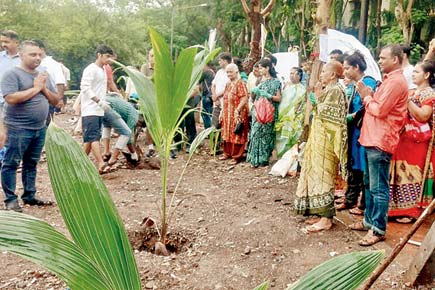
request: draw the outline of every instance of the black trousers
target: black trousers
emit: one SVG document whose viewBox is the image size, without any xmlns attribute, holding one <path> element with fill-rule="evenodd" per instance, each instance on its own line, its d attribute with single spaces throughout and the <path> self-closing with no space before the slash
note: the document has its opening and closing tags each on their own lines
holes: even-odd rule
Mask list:
<svg viewBox="0 0 435 290">
<path fill-rule="evenodd" d="M 181 124 L 180 127 L 181 130 L 186 132 L 187 142 L 187 146 L 191 146 L 190 145 L 196 137 L 197 135 L 196 125 L 194 112 L 190 112 L 185 118 Z M 178 132 L 177 132 L 174 137 L 174 142 L 180 144 L 178 144 L 176 149 L 181 150 L 183 146 L 178 142 L 182 141 L 182 135 Z M 183 109 L 182 116 L 186 113 L 187 109 Z"/>
<path fill-rule="evenodd" d="M 349 171 L 348 182 L 348 186 L 347 190 L 345 194 L 345 203 L 348 208 L 355 207 L 358 203 L 358 198 L 361 191 L 362 193 L 361 203 L 359 208 L 363 210 L 365 209 L 365 201 L 364 186 L 363 179 L 364 175 L 363 171 L 359 170 L 350 169 Z"/>
</svg>

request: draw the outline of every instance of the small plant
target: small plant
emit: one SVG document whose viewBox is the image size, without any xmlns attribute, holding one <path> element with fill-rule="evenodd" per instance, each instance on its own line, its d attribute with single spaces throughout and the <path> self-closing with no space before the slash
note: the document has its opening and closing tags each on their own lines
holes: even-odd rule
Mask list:
<svg viewBox="0 0 435 290">
<path fill-rule="evenodd" d="M 167 176 L 169 164 L 169 158 L 174 136 L 185 116 L 195 109 L 190 109 L 182 115 L 183 110 L 186 106 L 188 100 L 199 80 L 201 76 L 203 68 L 207 62 L 215 56 L 218 51 L 217 49 L 211 52 L 204 50 L 198 51 L 199 46 L 191 47 L 185 49 L 181 51 L 175 63 L 172 60 L 170 53 L 169 47 L 162 37 L 154 30 L 150 28 L 150 37 L 154 53 L 155 63 L 155 69 L 153 77 L 154 83 L 139 72 L 128 68 L 118 63 L 126 72 L 133 82 L 139 95 L 139 104 L 150 133 L 152 137 L 160 156 L 161 166 L 161 178 L 162 186 L 160 211 L 161 221 L 161 225 L 159 230 L 160 242 L 165 244 L 167 236 L 169 223 L 169 217 L 173 208 L 173 196 L 169 205 L 167 205 Z M 190 157 L 195 152 L 196 146 L 191 146 L 191 152 Z M 207 136 L 201 133 L 197 138 L 203 139 Z M 193 142 L 197 145 L 201 142 Z"/>
</svg>

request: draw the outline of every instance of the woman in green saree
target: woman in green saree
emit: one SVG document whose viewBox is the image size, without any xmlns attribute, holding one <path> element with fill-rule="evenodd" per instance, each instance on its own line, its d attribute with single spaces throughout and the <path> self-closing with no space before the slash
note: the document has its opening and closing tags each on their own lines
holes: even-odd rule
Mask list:
<svg viewBox="0 0 435 290">
<path fill-rule="evenodd" d="M 297 143 L 302 132 L 304 119 L 305 97 L 306 90 L 305 86 L 301 84 L 301 80 L 303 73 L 302 69 L 297 67 L 293 67 L 290 72 L 290 81 L 284 88 L 282 92 L 282 98 L 279 106 L 279 110 L 278 118 L 275 124 L 276 138 L 275 148 L 277 152 L 278 157 L 280 157 L 286 152 L 291 149 L 293 145 Z"/>
<path fill-rule="evenodd" d="M 334 199 L 335 178 L 340 167 L 342 177 L 345 179 L 347 172 L 347 127 L 346 123 L 347 107 L 345 92 L 338 82 L 339 77 L 343 74 L 343 67 L 338 61 L 331 61 L 323 67 L 320 77 L 320 82 L 316 87 L 314 94 L 310 94 L 310 101 L 314 104 L 313 113 L 313 118 L 308 140 L 305 148 L 304 159 L 302 165 L 301 175 L 299 179 L 294 206 L 294 210 L 297 214 L 306 215 L 315 215 L 320 216 L 320 220 L 314 222 L 304 230 L 308 232 L 316 232 L 332 228 L 332 219 L 335 214 Z"/>
</svg>

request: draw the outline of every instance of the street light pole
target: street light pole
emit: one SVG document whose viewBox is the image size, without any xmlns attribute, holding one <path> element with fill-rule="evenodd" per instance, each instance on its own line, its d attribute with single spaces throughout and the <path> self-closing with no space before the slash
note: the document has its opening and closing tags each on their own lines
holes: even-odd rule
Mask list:
<svg viewBox="0 0 435 290">
<path fill-rule="evenodd" d="M 174 1 L 171 1 L 171 18 L 170 37 L 170 51 L 171 59 L 173 56 L 173 47 L 174 29 L 174 24 L 175 10 L 179 10 L 195 8 L 200 7 L 205 7 L 210 6 L 206 3 L 198 4 L 198 5 L 182 7 L 176 8 L 175 5 Z"/>
</svg>

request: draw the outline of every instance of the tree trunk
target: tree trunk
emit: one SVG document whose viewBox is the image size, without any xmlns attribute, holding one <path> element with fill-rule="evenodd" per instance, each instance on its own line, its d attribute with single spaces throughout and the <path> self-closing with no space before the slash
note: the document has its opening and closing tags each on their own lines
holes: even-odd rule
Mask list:
<svg viewBox="0 0 435 290">
<path fill-rule="evenodd" d="M 360 22 L 358 37 L 361 43 L 365 44 L 366 43 L 367 29 L 368 19 L 369 5 L 369 1 L 367 0 L 361 0 Z"/>
<path fill-rule="evenodd" d="M 304 13 L 305 9 L 305 1 L 302 1 L 301 12 L 301 16 L 300 35 L 300 48 L 305 58 L 307 57 L 306 50 L 306 46 L 304 38 L 305 32 L 305 17 Z"/>
<path fill-rule="evenodd" d="M 222 24 L 222 20 L 220 19 L 218 19 L 217 23 L 217 27 L 216 27 L 219 32 L 220 33 L 225 46 L 225 51 L 230 51 L 231 49 L 231 42 L 228 36 L 223 29 Z"/>
<path fill-rule="evenodd" d="M 252 39 L 250 43 L 250 52 L 244 63 L 244 68 L 246 72 L 252 71 L 253 66 L 261 57 L 261 49 L 260 45 L 261 37 L 261 24 L 264 23 L 264 18 L 268 16 L 272 10 L 275 4 L 276 0 L 270 0 L 267 6 L 263 9 L 261 9 L 261 0 L 250 0 L 251 8 L 247 5 L 246 0 L 241 0 L 242 5 L 245 13 L 251 26 L 252 30 Z"/>
<path fill-rule="evenodd" d="M 381 46 L 381 16 L 382 0 L 377 0 L 377 5 L 376 18 L 376 22 L 377 40 L 377 47 L 376 52 L 378 56 L 380 54 Z"/>
<path fill-rule="evenodd" d="M 412 21 L 411 15 L 412 11 L 412 7 L 414 3 L 414 0 L 408 0 L 406 11 L 404 8 L 404 0 L 398 0 L 397 5 L 395 11 L 395 15 L 398 22 L 401 27 L 403 32 L 404 42 L 408 45 L 409 45 L 412 39 L 413 27 L 414 25 Z"/>
<path fill-rule="evenodd" d="M 315 17 L 316 29 L 316 34 L 327 34 L 327 30 L 329 23 L 329 18 L 331 7 L 331 0 L 318 0 L 319 5 L 318 6 Z M 308 89 L 310 91 L 314 91 L 315 85 L 319 82 L 319 78 L 323 65 L 318 56 L 317 55 L 312 65 Z M 308 131 L 309 122 L 309 118 L 312 108 L 311 103 L 307 98 L 304 123 L 304 131 Z M 320 51 L 319 43 L 320 42 L 316 41 L 313 52 L 318 54 Z"/>
<path fill-rule="evenodd" d="M 332 0 L 319 0 L 319 4 L 317 10 L 315 18 L 316 28 L 316 34 L 327 34 L 327 30 L 329 25 L 329 17 L 331 8 L 331 4 Z M 309 82 L 309 87 L 313 89 L 319 80 L 320 73 L 323 65 L 318 56 L 317 56 L 313 64 Z M 313 51 L 316 53 L 320 53 L 320 49 L 318 41 L 316 41 Z"/>
</svg>

